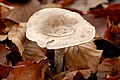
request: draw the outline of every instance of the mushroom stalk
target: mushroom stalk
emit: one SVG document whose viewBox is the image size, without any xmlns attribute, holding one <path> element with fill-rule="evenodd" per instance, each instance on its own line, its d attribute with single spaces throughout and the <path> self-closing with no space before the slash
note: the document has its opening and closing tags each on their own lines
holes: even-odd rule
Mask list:
<svg viewBox="0 0 120 80">
<path fill-rule="evenodd" d="M 57 49 L 53 50 L 55 51 L 55 60 L 54 60 L 56 72 L 58 73 L 62 72 L 63 66 L 64 53 L 64 49 L 66 48 L 60 48 L 62 49 Z"/>
</svg>

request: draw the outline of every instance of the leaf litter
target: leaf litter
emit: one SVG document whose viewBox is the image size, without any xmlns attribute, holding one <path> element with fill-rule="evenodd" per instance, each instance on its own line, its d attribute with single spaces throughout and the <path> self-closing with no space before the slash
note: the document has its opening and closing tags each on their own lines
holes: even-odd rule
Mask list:
<svg viewBox="0 0 120 80">
<path fill-rule="evenodd" d="M 80 45 L 63 49 L 62 48 L 60 52 L 52 50 L 49 50 L 45 48 L 40 48 L 35 42 L 27 40 L 25 33 L 26 31 L 26 25 L 19 25 L 22 23 L 5 18 L 0 17 L 0 77 L 1 79 L 14 80 L 87 80 L 119 80 L 120 78 L 120 63 L 119 65 L 120 57 L 120 27 L 120 15 L 119 17 L 120 9 L 120 4 L 109 4 L 107 3 L 108 8 L 104 8 L 103 4 L 99 3 L 102 7 L 103 8 L 89 6 L 88 3 L 89 8 L 85 14 L 84 11 L 73 8 L 68 7 L 67 5 L 72 5 L 72 3 L 67 3 L 63 1 L 62 3 L 56 0 L 51 3 L 62 5 L 63 8 L 66 9 L 76 12 L 83 15 L 84 19 L 85 19 L 93 25 L 95 26 L 97 32 L 95 37 L 93 41 Z M 56 55 L 56 53 L 63 53 L 63 55 Z M 53 6 L 51 7 L 55 7 L 57 6 Z M 46 5 L 48 4 L 47 2 Z M 19 17 L 21 16 L 20 14 Z M 58 67 L 55 66 L 57 65 Z"/>
</svg>

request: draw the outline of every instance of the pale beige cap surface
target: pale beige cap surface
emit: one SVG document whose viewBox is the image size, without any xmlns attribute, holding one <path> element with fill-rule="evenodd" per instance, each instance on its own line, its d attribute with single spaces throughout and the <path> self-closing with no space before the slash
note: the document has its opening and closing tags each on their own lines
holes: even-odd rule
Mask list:
<svg viewBox="0 0 120 80">
<path fill-rule="evenodd" d="M 68 47 L 73 46 L 84 43 L 91 41 L 94 38 L 95 34 L 95 27 L 93 26 L 81 17 L 78 13 L 72 12 L 68 10 L 57 8 L 47 8 L 39 11 L 32 15 L 29 20 L 27 26 L 26 36 L 29 40 L 36 41 L 39 46 L 42 47 L 49 49 L 56 49 Z"/>
</svg>

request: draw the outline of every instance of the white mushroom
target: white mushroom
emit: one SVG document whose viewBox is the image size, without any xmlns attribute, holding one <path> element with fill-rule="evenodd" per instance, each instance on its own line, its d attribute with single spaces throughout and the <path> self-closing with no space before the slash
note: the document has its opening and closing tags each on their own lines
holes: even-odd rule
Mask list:
<svg viewBox="0 0 120 80">
<path fill-rule="evenodd" d="M 96 67 L 98 64 L 99 59 L 102 53 L 102 51 L 98 50 L 96 50 L 96 48 L 92 40 L 94 38 L 95 34 L 95 27 L 93 26 L 84 19 L 78 13 L 72 12 L 68 10 L 57 8 L 47 8 L 39 11 L 32 15 L 28 21 L 27 27 L 26 36 L 29 40 L 37 42 L 37 43 L 40 47 L 50 49 L 54 49 L 55 51 L 55 57 L 54 64 L 56 72 L 58 73 L 62 72 L 64 66 L 68 67 L 66 68 L 71 68 L 71 64 L 72 65 L 74 64 L 73 68 L 74 67 L 77 65 L 81 67 L 83 69 L 84 66 L 84 69 L 89 69 L 95 72 Z M 63 58 L 64 60 L 64 65 L 63 64 Z M 78 59 L 73 59 L 76 58 Z M 71 59 L 71 63 L 70 61 Z M 82 64 L 83 62 L 84 64 Z M 83 44 L 84 43 L 86 44 Z M 91 61 L 92 60 L 94 61 Z M 85 63 L 84 62 L 85 60 Z M 79 63 L 76 63 L 77 62 Z"/>
<path fill-rule="evenodd" d="M 94 38 L 95 34 L 95 27 L 93 26 L 81 17 L 78 13 L 72 12 L 68 10 L 57 8 L 45 8 L 47 9 L 43 9 L 33 14 L 30 18 L 28 22 L 27 27 L 26 36 L 29 40 L 36 41 L 39 46 L 44 48 L 46 47 L 48 49 L 58 49 L 73 46 L 84 43 L 91 41 Z"/>
</svg>

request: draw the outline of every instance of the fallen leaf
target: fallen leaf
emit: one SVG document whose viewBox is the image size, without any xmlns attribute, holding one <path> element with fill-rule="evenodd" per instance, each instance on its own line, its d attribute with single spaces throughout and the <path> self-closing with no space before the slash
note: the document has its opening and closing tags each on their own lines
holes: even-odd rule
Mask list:
<svg viewBox="0 0 120 80">
<path fill-rule="evenodd" d="M 120 59 L 120 57 L 116 57 L 114 58 L 110 58 L 104 59 L 100 65 L 99 64 L 98 69 L 97 76 L 98 80 L 106 79 L 107 77 L 107 75 L 114 76 L 118 75 L 119 73 L 120 75 L 120 68 L 119 70 L 120 66 L 120 63 L 119 65 Z M 113 67 L 113 65 L 114 65 L 114 66 Z"/>
<path fill-rule="evenodd" d="M 1 35 L 5 34 L 5 30 L 6 26 L 5 25 L 1 19 L 0 17 L 0 27 L 1 25 L 0 29 L 0 33 Z"/>
<path fill-rule="evenodd" d="M 79 67 L 81 71 L 82 70 L 87 69 L 93 70 L 93 74 L 96 70 L 97 65 L 98 67 L 99 61 L 99 60 L 102 54 L 102 50 L 97 50 L 95 44 L 94 45 L 93 41 L 89 42 L 88 42 L 77 46 L 66 48 L 65 52 L 64 65 L 66 69 L 64 70 L 69 70 L 71 68 Z"/>
<path fill-rule="evenodd" d="M 5 29 L 6 27 L 4 23 L 2 21 L 0 17 L 0 41 L 4 41 L 7 37 Z"/>
<path fill-rule="evenodd" d="M 57 3 L 62 5 L 62 7 L 68 6 L 69 5 L 75 2 L 75 0 L 61 0 L 63 1 L 58 1 Z"/>
<path fill-rule="evenodd" d="M 85 80 L 81 72 L 79 70 L 73 78 L 73 80 Z"/>
<path fill-rule="evenodd" d="M 79 73 L 79 77 L 83 78 L 84 80 L 84 78 L 81 72 L 79 71 L 74 71 L 69 73 L 61 80 L 75 80 L 74 77 L 75 77 L 77 73 Z M 80 80 L 82 80 L 81 78 Z M 76 78 L 76 80 L 77 80 L 77 79 Z M 78 78 L 78 80 L 79 80 L 79 79 Z"/>
<path fill-rule="evenodd" d="M 92 71 L 94 74 L 96 71 L 96 69 L 99 63 L 99 60 L 102 54 L 102 50 L 97 50 L 95 44 L 94 45 L 93 41 L 79 45 L 63 49 L 61 49 L 55 50 L 55 62 L 54 60 L 55 64 L 55 68 L 57 73 L 59 73 L 63 71 L 69 71 L 70 69 L 77 70 L 75 69 L 79 68 L 79 70 L 84 70 L 88 69 Z"/>
<path fill-rule="evenodd" d="M 46 48 L 40 48 L 37 44 L 37 43 L 26 39 L 26 43 L 25 41 L 23 45 L 24 47 L 23 56 L 22 54 L 24 61 L 35 61 L 39 62 L 40 60 L 48 58 L 45 56 L 45 54 L 47 50 Z"/>
<path fill-rule="evenodd" d="M 78 71 L 73 71 L 68 73 L 62 80 L 83 80 L 88 79 L 91 75 L 91 71 L 89 70 L 76 70 Z"/>
<path fill-rule="evenodd" d="M 7 35 L 0 35 L 0 41 L 5 41 L 3 40 L 7 39 Z"/>
<path fill-rule="evenodd" d="M 0 0 L 0 2 L 4 2 L 6 0 Z"/>
<path fill-rule="evenodd" d="M 61 8 L 62 6 L 63 5 L 53 3 L 49 3 L 41 6 L 43 8 L 41 9 L 46 8 Z"/>
<path fill-rule="evenodd" d="M 3 78 L 7 78 L 7 77 L 9 73 L 12 69 L 12 67 L 3 65 L 0 64 L 0 76 L 3 80 Z"/>
<path fill-rule="evenodd" d="M 14 4 L 13 3 L 9 3 L 9 6 L 11 6 L 15 8 L 11 10 L 9 10 L 6 12 L 5 12 L 2 14 L 1 15 L 2 17 L 18 22 L 27 22 L 31 15 L 35 12 L 41 9 L 41 6 L 39 2 L 37 1 L 39 0 L 30 0 L 30 1 L 24 4 L 20 3 Z M 24 15 L 23 13 L 24 11 Z"/>
<path fill-rule="evenodd" d="M 12 41 L 17 47 L 19 51 L 23 57 L 24 60 L 27 61 L 25 60 L 36 61 L 41 61 L 39 60 L 47 58 L 45 55 L 45 53 L 46 49 L 43 49 L 41 48 L 34 42 L 27 40 L 25 36 L 26 30 L 26 25 L 24 26 L 19 26 L 21 25 L 25 25 L 20 23 L 20 25 L 14 25 L 8 33 L 8 39 Z"/>
<path fill-rule="evenodd" d="M 76 1 L 72 4 L 68 6 L 67 7 L 79 10 L 83 12 L 85 15 L 89 9 L 103 3 L 109 2 L 106 0 L 98 0 L 100 1 L 96 0 L 74 0 Z"/>
<path fill-rule="evenodd" d="M 8 39 L 12 41 L 18 48 L 19 51 L 22 55 L 23 50 L 24 50 L 23 46 L 24 40 L 26 37 L 25 36 L 26 30 L 26 26 L 24 26 L 14 25 L 8 33 Z"/>
<path fill-rule="evenodd" d="M 47 69 L 48 69 L 50 65 L 48 61 L 44 60 L 42 60 L 38 63 L 34 62 L 33 63 L 29 62 L 25 62 L 21 63 L 13 69 L 10 71 L 8 78 L 8 80 L 45 80 L 45 73 Z"/>
<path fill-rule="evenodd" d="M 109 5 L 107 8 L 103 9 L 99 9 L 91 10 L 87 13 L 92 14 L 94 14 L 98 17 L 104 17 L 106 20 L 109 15 L 109 17 L 110 23 L 111 21 L 114 25 L 118 25 L 120 22 L 119 17 L 120 19 L 120 4 L 111 4 L 113 5 Z"/>
<path fill-rule="evenodd" d="M 0 44 L 0 64 L 9 65 L 11 63 L 7 60 L 6 56 L 11 53 L 11 50 L 6 49 L 4 45 Z"/>
<path fill-rule="evenodd" d="M 107 28 L 104 33 L 104 38 L 109 41 L 110 41 L 115 44 L 119 46 L 120 46 L 120 24 L 119 26 L 120 22 L 119 24 L 115 26 L 116 25 L 112 24 L 113 23 L 109 21 L 109 18 L 107 21 L 108 26 L 107 24 Z"/>
<path fill-rule="evenodd" d="M 16 23 L 18 26 L 18 23 L 12 20 L 5 18 L 1 18 L 1 21 L 4 23 L 5 27 L 13 27 Z M 7 32 L 8 32 L 8 31 L 7 30 Z"/>
<path fill-rule="evenodd" d="M 120 75 L 117 75 L 115 76 L 104 79 L 107 80 L 119 80 L 120 79 Z"/>
</svg>

